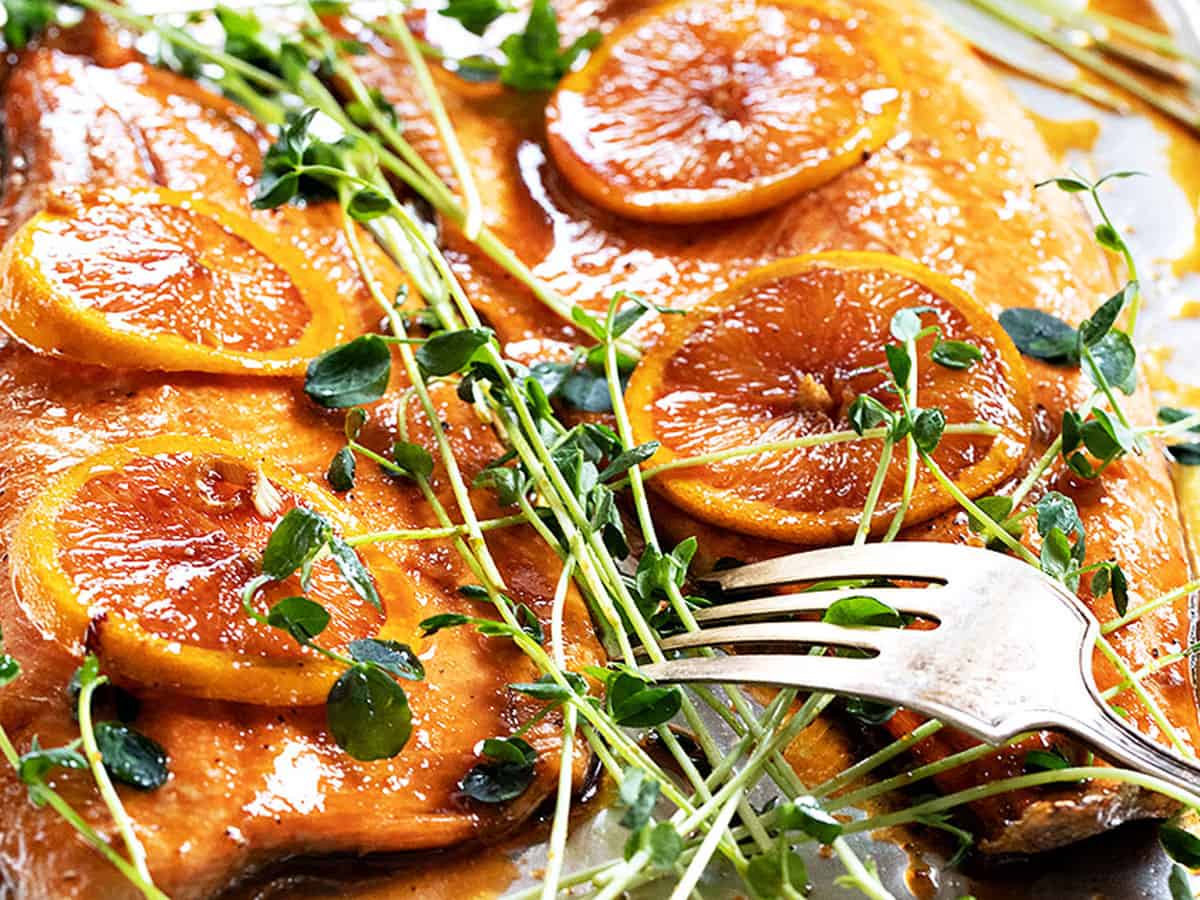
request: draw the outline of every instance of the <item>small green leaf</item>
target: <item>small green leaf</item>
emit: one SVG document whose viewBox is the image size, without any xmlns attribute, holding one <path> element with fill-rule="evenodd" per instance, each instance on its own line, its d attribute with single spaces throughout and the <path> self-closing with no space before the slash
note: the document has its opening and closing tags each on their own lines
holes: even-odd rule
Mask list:
<svg viewBox="0 0 1200 900">
<path fill-rule="evenodd" d="M 508 686 L 513 691 L 545 701 L 560 702 L 567 700 L 574 694 L 582 696 L 587 694 L 587 685 L 583 678 L 574 673 L 565 671 L 564 675 L 571 688 L 560 685 L 550 674 L 541 675 L 536 682 L 524 683 L 513 683 Z"/>
<path fill-rule="evenodd" d="M 331 531 L 328 521 L 318 513 L 303 507 L 295 507 L 286 513 L 272 531 L 263 554 L 262 569 L 264 574 L 277 581 L 285 579 L 312 560 L 329 538 Z"/>
<path fill-rule="evenodd" d="M 1125 251 L 1125 244 L 1123 239 L 1113 226 L 1106 223 L 1102 223 L 1097 225 L 1094 232 L 1096 241 L 1103 247 L 1111 251 L 1119 253 Z"/>
<path fill-rule="evenodd" d="M 1028 773 L 1043 771 L 1055 771 L 1070 767 L 1071 763 L 1056 746 L 1049 750 L 1035 749 L 1027 752 L 1024 759 L 1024 771 Z"/>
<path fill-rule="evenodd" d="M 98 722 L 94 729 L 95 738 L 102 757 L 104 767 L 115 780 L 143 791 L 158 789 L 167 781 L 169 774 L 167 753 L 163 747 L 155 741 L 125 724 L 114 722 Z"/>
<path fill-rule="evenodd" d="M 1200 838 L 1188 831 L 1169 824 L 1165 823 L 1159 826 L 1159 839 L 1163 848 L 1172 860 L 1189 869 L 1200 869 Z"/>
<path fill-rule="evenodd" d="M 1127 578 L 1120 566 L 1114 564 L 1112 568 L 1111 581 L 1111 589 L 1115 610 L 1119 616 L 1123 616 L 1127 613 L 1129 599 Z"/>
<path fill-rule="evenodd" d="M 545 636 L 543 627 L 539 618 L 527 605 L 522 603 L 516 608 L 516 616 L 522 631 L 540 645 L 545 644 Z"/>
<path fill-rule="evenodd" d="M 357 662 L 374 665 L 393 675 L 408 680 L 419 681 L 424 679 L 425 673 L 422 662 L 407 645 L 391 640 L 368 638 L 352 641 L 348 648 L 349 655 Z"/>
<path fill-rule="evenodd" d="M 624 779 L 620 786 L 619 793 L 620 801 L 627 808 L 618 823 L 623 827 L 636 832 L 648 823 L 660 792 L 660 786 L 657 780 L 646 774 L 642 769 L 630 768 L 625 770 Z"/>
<path fill-rule="evenodd" d="M 494 334 L 489 328 L 468 328 L 436 334 L 427 340 L 416 352 L 416 359 L 423 373 L 427 376 L 439 377 L 451 375 L 464 369 L 478 350 L 489 342 Z"/>
<path fill-rule="evenodd" d="M 935 344 L 931 352 L 932 361 L 944 367 L 954 369 L 967 369 L 974 363 L 982 358 L 983 354 L 979 347 L 964 341 L 952 340 L 939 340 Z"/>
<path fill-rule="evenodd" d="M 650 855 L 650 863 L 660 869 L 669 869 L 676 863 L 684 848 L 683 840 L 673 825 L 669 822 L 658 822 L 649 829 L 647 840 L 647 845 Z"/>
<path fill-rule="evenodd" d="M 1034 308 L 1010 308 L 1002 311 L 999 316 L 999 322 L 1021 353 L 1049 362 L 1060 364 L 1069 364 L 1077 362 L 1077 331 L 1057 317 Z"/>
<path fill-rule="evenodd" d="M 889 627 L 898 628 L 904 626 L 904 619 L 898 611 L 875 598 L 864 595 L 856 595 L 841 599 L 831 604 L 822 617 L 822 622 L 849 627 Z"/>
<path fill-rule="evenodd" d="M 345 436 L 348 441 L 355 441 L 358 437 L 367 421 L 367 414 L 365 410 L 360 407 L 353 407 L 347 410 L 344 420 L 343 428 Z"/>
<path fill-rule="evenodd" d="M 1176 864 L 1172 866 L 1168 881 L 1168 886 L 1171 900 L 1196 900 L 1191 885 L 1190 878 L 1186 869 L 1182 866 Z"/>
<path fill-rule="evenodd" d="M 360 663 L 347 669 L 335 683 L 327 698 L 326 711 L 329 729 L 338 745 L 353 758 L 363 762 L 394 757 L 403 749 L 411 733 L 411 714 L 404 690 L 392 677 L 373 665 Z"/>
<path fill-rule="evenodd" d="M 438 11 L 441 15 L 458 21 L 471 33 L 482 36 L 490 24 L 502 15 L 514 11 L 514 7 L 500 0 L 448 0 L 446 6 Z"/>
<path fill-rule="evenodd" d="M 1126 333 L 1115 329 L 1108 332 L 1103 339 L 1091 349 L 1091 355 L 1102 377 L 1107 384 L 1116 387 L 1127 395 L 1132 395 L 1136 385 L 1136 350 L 1130 338 Z M 1096 376 L 1091 367 L 1087 367 L 1088 378 L 1100 388 L 1104 386 Z"/>
<path fill-rule="evenodd" d="M 465 795 L 482 803 L 495 804 L 511 800 L 523 794 L 533 782 L 537 752 L 526 742 L 519 737 L 488 739 L 483 742 L 482 752 L 490 760 L 478 764 L 468 771 L 458 786 Z"/>
<path fill-rule="evenodd" d="M 648 460 L 655 454 L 661 445 L 658 441 L 649 441 L 622 452 L 610 462 L 608 466 L 600 472 L 599 481 L 606 481 L 610 478 L 631 468 L 635 467 Z"/>
<path fill-rule="evenodd" d="M 940 443 L 946 424 L 944 413 L 939 409 L 921 409 L 917 414 L 913 423 L 912 436 L 919 450 L 925 453 L 931 453 Z"/>
<path fill-rule="evenodd" d="M 617 723 L 623 726 L 639 728 L 664 724 L 677 714 L 682 704 L 682 694 L 678 687 L 662 687 L 652 686 L 645 680 L 628 672 L 619 672 L 607 685 L 607 699 L 609 709 Z"/>
<path fill-rule="evenodd" d="M 3 35 L 6 47 L 10 51 L 18 51 L 23 49 L 32 41 L 41 35 L 55 19 L 57 4 L 48 0 L 4 0 L 3 7 L 6 14 L 3 30 Z"/>
<path fill-rule="evenodd" d="M 431 454 L 423 447 L 418 444 L 409 442 L 396 442 L 392 449 L 392 455 L 395 463 L 408 477 L 428 479 L 433 474 L 434 464 Z"/>
<path fill-rule="evenodd" d="M 86 769 L 88 764 L 84 756 L 77 750 L 72 747 L 50 748 L 41 748 L 35 735 L 32 741 L 30 750 L 19 758 L 18 775 L 25 784 L 32 786 L 43 783 L 46 775 L 54 768 L 77 769 Z"/>
<path fill-rule="evenodd" d="M 1064 191 L 1070 193 L 1084 192 L 1091 190 L 1091 185 L 1077 178 L 1059 177 L 1040 182 L 1035 184 L 1036 189 L 1052 184 Z"/>
<path fill-rule="evenodd" d="M 376 610 L 383 611 L 382 601 L 370 573 L 353 548 L 340 538 L 332 536 L 329 543 L 330 553 L 343 578 L 360 598 L 371 604 Z"/>
<path fill-rule="evenodd" d="M 859 394 L 854 398 L 847 412 L 848 421 L 851 427 L 857 434 L 861 435 L 868 430 L 890 422 L 894 419 L 894 413 L 875 398 L 867 394 Z"/>
<path fill-rule="evenodd" d="M 322 605 L 302 596 L 290 596 L 282 599 L 273 605 L 268 614 L 267 621 L 270 626 L 286 631 L 300 644 L 307 644 L 322 633 L 330 622 L 330 614 Z"/>
<path fill-rule="evenodd" d="M 314 359 L 308 366 L 304 389 L 307 395 L 318 404 L 327 408 L 344 408 L 372 402 L 382 397 L 388 386 L 391 368 L 391 350 L 380 335 L 368 334 L 328 351 Z"/>
<path fill-rule="evenodd" d="M 779 806 L 776 811 L 776 823 L 780 829 L 787 831 L 801 831 L 824 844 L 829 844 L 842 834 L 843 827 L 840 822 L 822 808 L 813 797 L 800 797 L 790 803 Z"/>
<path fill-rule="evenodd" d="M 10 655 L 0 653 L 0 688 L 4 687 L 16 680 L 19 676 L 21 672 L 21 667 L 18 661 Z"/>
<path fill-rule="evenodd" d="M 1078 331 L 1078 339 L 1082 345 L 1090 348 L 1095 346 L 1108 334 L 1132 292 L 1136 291 L 1136 283 L 1130 282 L 1119 291 L 1106 300 L 1091 316 L 1080 324 Z"/>
<path fill-rule="evenodd" d="M 1013 506 L 1012 498 L 1004 496 L 987 496 L 975 499 L 975 505 L 991 519 L 996 523 L 1002 525 L 1011 513 Z M 968 524 L 973 533 L 982 533 L 985 529 L 984 523 L 972 514 L 968 512 Z"/>
<path fill-rule="evenodd" d="M 912 365 L 911 358 L 903 345 L 886 345 L 885 354 L 890 370 L 897 385 L 902 389 L 906 388 Z"/>
<path fill-rule="evenodd" d="M 381 191 L 374 188 L 362 188 L 353 194 L 347 206 L 347 212 L 353 220 L 360 222 L 366 222 L 388 213 L 393 208 L 393 200 Z"/>
<path fill-rule="evenodd" d="M 747 865 L 745 879 L 758 897 L 770 900 L 790 895 L 785 892 L 785 887 L 790 889 L 793 894 L 803 891 L 807 883 L 807 875 L 804 861 L 796 852 L 789 849 L 782 852 L 776 848 L 751 859 Z"/>
<path fill-rule="evenodd" d="M 331 487 L 336 491 L 341 492 L 349 491 L 354 487 L 356 470 L 356 458 L 354 452 L 347 446 L 343 446 L 333 456 L 326 473 L 326 478 Z"/>
<path fill-rule="evenodd" d="M 446 628 L 457 627 L 474 622 L 473 617 L 456 613 L 443 613 L 426 618 L 419 623 L 423 636 L 430 636 Z"/>
</svg>

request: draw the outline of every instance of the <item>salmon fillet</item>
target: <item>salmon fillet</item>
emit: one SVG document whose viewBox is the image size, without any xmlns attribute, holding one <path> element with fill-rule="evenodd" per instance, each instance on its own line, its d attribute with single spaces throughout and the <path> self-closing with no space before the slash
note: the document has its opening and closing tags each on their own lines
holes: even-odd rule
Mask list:
<svg viewBox="0 0 1200 900">
<path fill-rule="evenodd" d="M 583 201 L 548 160 L 543 117 L 545 97 L 467 85 L 441 72 L 444 99 L 482 192 L 485 221 L 536 275 L 572 302 L 603 309 L 615 290 L 633 291 L 666 306 L 689 308 L 765 262 L 796 255 L 831 250 L 877 250 L 914 260 L 950 277 L 995 315 L 1010 307 L 1034 307 L 1078 323 L 1119 285 L 1079 203 L 1053 190 L 1034 191 L 1033 184 L 1058 172 L 1034 126 L 999 80 L 925 7 L 909 0 L 866 0 L 857 6 L 863 25 L 885 36 L 902 68 L 906 104 L 895 134 L 885 147 L 827 183 L 761 215 L 703 225 L 661 226 L 624 220 Z M 1115 559 L 1129 578 L 1131 608 L 1189 580 L 1181 526 L 1166 462 L 1158 446 L 1143 455 L 1123 458 L 1096 481 L 1080 480 L 1057 464 L 1044 475 L 1033 496 L 1055 489 L 1075 499 L 1087 530 L 1088 563 Z M 989 852 L 1031 852 L 1069 843 L 1133 818 L 1162 815 L 1170 805 L 1140 790 L 1097 784 L 1017 794 L 976 806 Z M 586 341 L 445 223 L 443 241 L 468 294 L 518 359 L 563 356 L 570 345 Z M 400 54 L 378 40 L 371 54 L 355 61 L 363 78 L 397 105 L 412 140 L 428 158 L 440 160 L 447 179 L 445 156 Z M 1035 438 L 1017 480 L 1056 437 L 1063 411 L 1077 406 L 1091 389 L 1079 373 L 1026 358 L 1035 390 Z M 1109 637 L 1119 653 L 1135 669 L 1190 643 L 1190 610 L 1181 603 L 1142 617 Z M 657 519 L 673 539 L 699 535 L 701 561 L 729 557 L 749 561 L 797 549 L 720 531 L 660 502 Z M 1194 686 L 1188 664 L 1177 664 L 1146 680 L 1145 686 L 1190 746 L 1200 741 Z M 643 5 L 619 0 L 557 3 L 566 44 L 591 26 L 608 33 Z M 937 780 L 946 791 L 1021 772 L 1024 746 Z M 957 512 L 908 528 L 906 538 L 970 542 L 965 515 Z M 973 741 L 943 732 L 917 749 L 922 759 L 938 759 Z M 1153 422 L 1152 399 L 1144 382 L 1124 407 L 1135 423 Z M 1143 732 L 1164 739 L 1134 696 L 1116 698 Z M 1102 621 L 1115 615 L 1111 597 L 1097 598 L 1082 596 Z M 1102 689 L 1118 681 L 1113 666 L 1098 657 L 1095 674 Z M 423 26 L 434 45 L 443 23 L 430 13 Z M 889 727 L 904 734 L 916 723 L 912 716 L 898 716 Z"/>
<path fill-rule="evenodd" d="M 322 707 L 277 708 L 204 701 L 129 685 L 142 703 L 136 727 L 168 749 L 171 780 L 154 792 L 121 791 L 160 888 L 178 899 L 211 896 L 260 866 L 296 855 L 428 849 L 498 836 L 526 818 L 556 785 L 562 719 L 552 716 L 526 735 L 540 753 L 534 785 L 518 800 L 496 808 L 463 798 L 457 782 L 478 761 L 473 748 L 483 738 L 508 735 L 538 708 L 507 689 L 509 683 L 537 678 L 533 665 L 507 640 L 488 640 L 467 629 L 450 629 L 424 641 L 415 633 L 409 640 L 424 662 L 427 678 L 407 688 L 415 726 L 408 747 L 394 760 L 356 762 L 332 743 Z M 300 247 L 331 293 L 346 298 L 354 328 L 361 333 L 379 320 L 346 246 L 335 204 L 252 213 L 249 206 L 267 137 L 242 110 L 191 82 L 143 63 L 91 21 L 56 45 L 24 52 L 8 72 L 3 110 L 7 159 L 0 227 L 6 237 L 56 195 L 127 185 L 155 185 L 190 192 L 253 218 Z M 5 340 L 0 343 L 0 542 L 7 546 L 16 517 L 53 475 L 115 443 L 169 432 L 224 438 L 319 482 L 341 439 L 341 416 L 317 410 L 293 380 L 151 373 L 70 363 Z M 6 765 L 0 772 L 0 895 L 35 898 L 138 896 L 136 891 L 52 811 L 29 804 L 24 787 Z M 26 613 L 3 553 L 0 562 L 0 619 L 7 650 L 23 664 L 24 675 L 0 694 L 0 722 L 23 752 L 37 735 L 43 746 L 58 746 L 79 734 L 65 689 L 80 656 L 44 635 Z M 413 579 L 414 621 L 439 611 L 491 616 L 457 589 L 475 580 L 448 542 L 381 546 Z M 488 540 L 511 595 L 547 620 L 561 565 L 550 549 L 524 529 L 509 529 Z M 345 503 L 369 530 L 437 525 L 420 492 L 365 465 Z M 503 451 L 492 433 L 448 389 L 435 395 L 467 480 Z M 398 437 L 397 420 L 409 415 L 414 439 L 430 443 L 424 417 L 400 407 L 398 374 L 388 397 L 375 404 L 363 442 L 384 454 Z M 111 821 L 87 773 L 57 770 L 51 783 L 102 835 L 113 836 Z M 580 596 L 569 595 L 564 630 L 571 669 L 603 660 Z M 435 490 L 455 509 L 440 469 L 434 475 Z M 476 497 L 481 517 L 496 514 L 489 494 Z M 398 275 L 377 258 L 377 271 L 394 282 Z M 581 780 L 587 760 L 576 757 Z"/>
</svg>

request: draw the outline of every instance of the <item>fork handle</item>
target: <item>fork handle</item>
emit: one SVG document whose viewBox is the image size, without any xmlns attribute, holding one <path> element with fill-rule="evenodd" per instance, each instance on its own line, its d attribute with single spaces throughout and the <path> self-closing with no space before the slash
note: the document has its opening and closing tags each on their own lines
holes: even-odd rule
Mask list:
<svg viewBox="0 0 1200 900">
<path fill-rule="evenodd" d="M 1157 743 L 1123 722 L 1099 697 L 1093 695 L 1090 707 L 1079 715 L 1070 717 L 1064 724 L 1079 737 L 1094 747 L 1102 756 L 1110 761 L 1159 778 L 1195 796 L 1200 805 L 1200 762 L 1190 761 Z"/>
</svg>

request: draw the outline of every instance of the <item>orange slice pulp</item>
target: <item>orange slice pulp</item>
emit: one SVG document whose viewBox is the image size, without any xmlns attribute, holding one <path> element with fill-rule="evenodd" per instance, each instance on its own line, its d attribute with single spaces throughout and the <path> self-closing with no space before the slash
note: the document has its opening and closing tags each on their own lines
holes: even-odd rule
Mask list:
<svg viewBox="0 0 1200 900">
<path fill-rule="evenodd" d="M 37 496 L 19 520 L 10 550 L 21 602 L 44 631 L 73 650 L 82 643 L 101 656 L 106 671 L 123 680 L 206 698 L 265 704 L 313 704 L 322 702 L 341 669 L 278 630 L 250 619 L 242 607 L 242 590 L 260 571 L 261 553 L 272 530 L 287 510 L 301 504 L 324 516 L 343 534 L 356 530 L 354 521 L 338 501 L 307 480 L 224 441 L 193 436 L 165 435 L 108 449 L 67 471 Z M 332 619 L 318 642 L 331 649 L 344 649 L 353 639 L 372 637 L 406 640 L 416 633 L 415 608 L 407 575 L 380 553 L 368 550 L 363 555 L 384 601 L 382 613 L 348 587 L 332 558 L 317 558 L 307 592 L 295 576 L 261 589 L 253 605 L 263 614 L 281 598 L 302 593 L 325 606 Z"/>
<path fill-rule="evenodd" d="M 966 370 L 931 363 L 932 335 L 917 342 L 917 405 L 942 410 L 948 423 L 987 422 L 999 427 L 998 435 L 946 433 L 931 456 L 967 495 L 978 496 L 1012 475 L 1024 456 L 1030 439 L 1032 399 L 1026 368 L 1010 339 L 984 309 L 947 279 L 919 265 L 886 254 L 837 252 L 786 259 L 759 269 L 721 295 L 670 322 L 663 338 L 646 354 L 632 376 L 626 396 L 637 442 L 659 440 L 663 446 L 652 461 L 656 465 L 734 448 L 849 430 L 848 411 L 857 395 L 867 393 L 894 411 L 900 408 L 884 359 L 891 319 L 901 309 L 922 307 L 921 322 L 940 326 L 942 339 L 970 342 L 983 356 Z M 755 454 L 661 473 L 650 483 L 676 505 L 701 520 L 741 533 L 808 545 L 846 540 L 856 532 L 882 450 L 882 441 L 856 440 Z M 906 518 L 911 524 L 953 507 L 956 502 L 921 466 Z M 898 451 L 888 469 L 872 523 L 873 532 L 883 530 L 901 504 L 906 454 Z"/>
<path fill-rule="evenodd" d="M 37 349 L 94 364 L 156 370 L 300 375 L 312 357 L 341 340 L 345 317 L 337 293 L 315 275 L 299 252 L 240 213 L 215 206 L 189 194 L 163 189 L 115 189 L 100 194 L 59 196 L 13 234 L 0 255 L 0 322 L 19 339 Z"/>
<path fill-rule="evenodd" d="M 687 0 L 646 11 L 619 27 L 581 69 L 563 78 L 547 109 L 548 147 L 557 166 L 584 197 L 614 213 L 649 222 L 688 223 L 747 215 L 769 208 L 833 178 L 882 145 L 893 133 L 901 105 L 897 69 L 888 52 L 865 33 L 863 20 L 819 0 Z"/>
</svg>

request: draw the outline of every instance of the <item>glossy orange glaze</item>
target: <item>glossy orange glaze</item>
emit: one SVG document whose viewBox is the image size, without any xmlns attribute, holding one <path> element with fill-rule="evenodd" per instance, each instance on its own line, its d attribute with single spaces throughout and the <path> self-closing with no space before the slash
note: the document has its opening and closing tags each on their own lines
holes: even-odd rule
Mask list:
<svg viewBox="0 0 1200 900">
<path fill-rule="evenodd" d="M 899 60 L 908 103 L 892 140 L 862 165 L 766 214 L 689 228 L 641 225 L 601 211 L 577 195 L 548 161 L 539 97 L 510 95 L 486 100 L 453 91 L 448 77 L 447 104 L 483 192 L 487 221 L 539 276 L 575 302 L 601 308 L 617 289 L 636 290 L 660 304 L 688 307 L 725 288 L 736 278 L 766 261 L 808 252 L 847 249 L 880 250 L 917 261 L 955 280 L 993 314 L 1012 306 L 1035 306 L 1077 323 L 1116 288 L 1112 261 L 1095 244 L 1077 200 L 1032 184 L 1059 171 L 1035 129 L 996 78 L 924 7 L 910 0 L 868 0 L 858 6 L 865 24 L 885 38 Z M 1112 466 L 1098 483 L 1079 482 L 1054 466 L 1036 490 L 1060 489 L 1077 500 L 1088 530 L 1088 562 L 1115 558 L 1130 578 L 1132 606 L 1187 582 L 1189 574 L 1171 481 L 1161 452 L 1156 449 Z M 1144 796 L 1095 785 L 1068 791 L 1070 802 L 1051 806 L 1021 796 L 986 817 L 991 850 L 1023 850 L 1060 844 L 1159 808 Z M 545 355 L 547 339 L 575 342 L 581 339 L 448 227 L 446 241 L 468 293 L 516 353 L 528 348 Z M 1109 638 L 1135 669 L 1189 643 L 1191 622 L 1185 602 L 1138 619 Z M 1033 454 L 1040 454 L 1058 430 L 1062 412 L 1087 396 L 1078 373 L 1027 360 L 1035 391 Z M 360 58 L 363 75 L 397 103 L 415 142 L 435 157 L 441 155 L 421 106 L 410 90 L 406 67 L 381 45 L 378 56 Z M 1190 670 L 1178 665 L 1146 681 L 1148 689 L 1190 743 L 1200 745 L 1200 727 Z M 583 0 L 559 4 L 567 41 L 591 26 L 609 32 L 640 7 L 637 3 Z M 911 538 L 970 540 L 964 516 L 956 514 L 911 528 Z M 1144 385 L 1125 407 L 1137 423 L 1153 422 L 1152 402 Z M 1118 700 L 1148 734 L 1158 731 L 1135 700 Z M 1019 771 L 1022 753 L 1004 755 L 990 769 L 994 774 Z M 679 537 L 713 530 L 675 515 Z M 1113 616 L 1112 599 L 1086 599 L 1102 620 Z M 1102 686 L 1116 681 L 1111 666 L 1099 659 L 1095 670 Z M 932 753 L 952 749 L 935 740 Z"/>
<path fill-rule="evenodd" d="M 554 786 L 559 725 L 552 717 L 528 735 L 541 753 L 536 783 L 520 800 L 500 808 L 478 806 L 458 795 L 457 782 L 476 760 L 473 747 L 484 737 L 509 733 L 533 708 L 505 686 L 537 675 L 513 646 L 456 629 L 413 643 L 428 672 L 425 682 L 407 685 L 415 726 L 408 748 L 394 760 L 363 764 L 348 758 L 328 737 L 322 708 L 292 709 L 198 701 L 167 692 L 136 690 L 143 702 L 137 726 L 168 749 L 172 779 L 155 793 L 121 790 L 160 886 L 177 899 L 210 896 L 253 867 L 296 854 L 361 853 L 438 847 L 496 834 L 522 821 Z M 202 194 L 286 237 L 332 294 L 344 298 L 356 330 L 372 326 L 379 318 L 352 266 L 336 210 L 326 205 L 259 213 L 248 209 L 265 139 L 239 109 L 188 82 L 133 61 L 101 32 L 69 35 L 79 54 L 47 49 L 24 53 L 10 73 L 5 101 L 8 174 L 0 222 L 6 235 L 63 189 L 153 184 Z M 7 341 L 0 346 L 0 541 L 8 542 L 15 519 L 51 477 L 108 446 L 169 431 L 230 439 L 318 483 L 342 439 L 340 417 L 312 407 L 295 380 L 158 374 L 64 363 Z M 28 898 L 132 897 L 129 885 L 48 809 L 35 809 L 7 766 L 0 774 L 0 878 Z M 78 733 L 64 689 L 79 659 L 35 627 L 15 602 L 6 554 L 0 561 L 0 617 L 6 648 L 24 664 L 24 676 L 0 693 L 0 720 L 23 751 L 36 733 L 44 746 L 66 742 Z M 436 542 L 380 548 L 414 585 L 407 614 L 415 620 L 437 612 L 489 613 L 456 589 L 474 580 L 450 545 Z M 488 541 L 513 596 L 547 618 L 560 564 L 528 531 L 494 532 Z M 365 464 L 344 503 L 366 529 L 436 525 L 420 492 Z M 502 450 L 469 410 L 447 392 L 439 400 L 468 477 Z M 86 772 L 55 773 L 52 783 L 104 834 L 112 827 Z M 581 600 L 570 595 L 565 627 L 571 669 L 600 659 Z M 382 453 L 397 438 L 395 406 L 384 400 L 364 441 Z M 373 255 L 382 277 L 393 285 L 397 276 Z M 482 517 L 495 513 L 482 494 L 477 505 Z"/>
<path fill-rule="evenodd" d="M 265 517 L 255 508 L 252 483 L 232 484 L 209 459 L 182 454 L 137 457 L 120 469 L 90 479 L 67 506 L 57 522 L 60 562 L 71 578 L 81 602 L 98 614 L 131 618 L 156 636 L 186 645 L 271 657 L 300 657 L 304 651 L 279 630 L 262 628 L 241 612 L 241 590 L 258 572 L 257 558 L 279 518 L 297 505 L 297 497 L 276 486 L 281 501 L 278 513 Z M 332 618 L 321 640 L 326 647 L 341 648 L 354 639 L 375 634 L 383 616 L 350 589 L 329 557 L 314 565 L 309 590 L 301 589 L 298 575 L 271 586 L 259 595 L 257 606 L 264 613 L 276 600 L 302 593 L 327 607 Z"/>
<path fill-rule="evenodd" d="M 565 77 L 546 109 L 548 146 L 557 166 L 580 193 L 612 212 L 651 222 L 690 222 L 720 220 L 764 210 L 837 175 L 890 138 L 901 97 L 888 73 L 893 63 L 859 33 L 863 25 L 841 6 L 802 2 L 753 3 L 742 0 L 681 0 L 622 23 L 581 70 Z"/>
<path fill-rule="evenodd" d="M 984 355 L 968 369 L 951 369 L 930 362 L 935 336 L 928 335 L 916 344 L 917 403 L 942 410 L 949 423 L 991 422 L 1002 430 L 996 437 L 945 435 L 932 455 L 945 472 L 975 497 L 1009 476 L 1024 456 L 1030 437 L 1030 392 L 1023 362 L 998 324 L 951 285 L 939 286 L 929 272 L 905 271 L 903 262 L 879 254 L 803 257 L 764 268 L 723 295 L 668 323 L 666 336 L 651 349 L 633 375 L 627 393 L 637 441 L 659 440 L 664 448 L 653 460 L 658 465 L 726 449 L 850 430 L 849 408 L 864 393 L 895 412 L 900 410 L 882 347 L 894 341 L 888 327 L 900 309 L 924 308 L 921 324 L 938 326 L 943 339 L 970 342 Z M 807 544 L 820 544 L 852 539 L 877 469 L 882 443 L 847 442 L 759 454 L 658 475 L 654 488 L 701 519 L 747 534 Z M 903 453 L 894 455 L 878 498 L 875 529 L 885 528 L 901 502 L 907 465 Z M 921 471 L 913 495 L 909 519 L 916 522 L 956 505 L 926 471 Z"/>
</svg>

